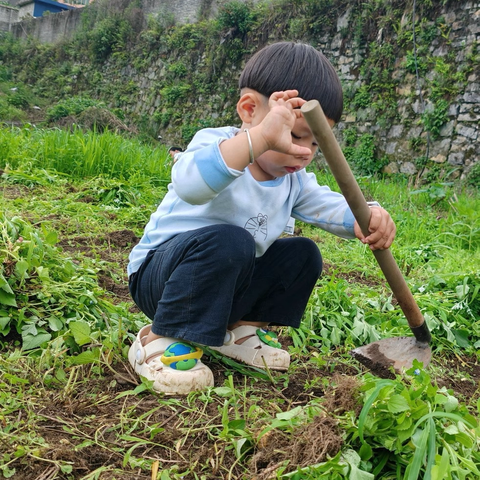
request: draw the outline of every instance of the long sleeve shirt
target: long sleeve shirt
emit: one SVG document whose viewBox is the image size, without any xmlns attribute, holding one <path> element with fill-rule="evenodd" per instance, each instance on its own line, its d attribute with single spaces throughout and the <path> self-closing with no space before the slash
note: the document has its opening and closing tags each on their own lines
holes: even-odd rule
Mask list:
<svg viewBox="0 0 480 480">
<path fill-rule="evenodd" d="M 221 142 L 236 135 L 238 129 L 234 127 L 203 129 L 196 134 L 185 152 L 180 154 L 172 169 L 172 181 L 168 187 L 168 191 L 158 208 L 151 216 L 140 241 L 131 252 L 127 270 L 129 275 L 138 270 L 150 250 L 154 249 L 177 234 L 215 224 L 229 224 L 243 227 L 252 234 L 256 243 L 256 255 L 261 256 L 282 233 L 291 217 L 316 226 L 337 236 L 349 239 L 354 237 L 354 217 L 343 195 L 332 191 L 326 186 L 319 185 L 314 174 L 302 170 L 268 181 L 256 181 L 247 167 L 243 172 L 229 168 L 223 160 L 219 147 Z"/>
</svg>

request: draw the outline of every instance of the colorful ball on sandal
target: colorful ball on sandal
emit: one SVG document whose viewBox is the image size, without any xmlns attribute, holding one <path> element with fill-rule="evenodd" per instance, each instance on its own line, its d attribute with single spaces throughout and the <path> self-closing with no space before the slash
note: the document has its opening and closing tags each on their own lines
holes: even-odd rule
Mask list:
<svg viewBox="0 0 480 480">
<path fill-rule="evenodd" d="M 196 348 L 190 345 L 184 343 L 176 342 L 167 347 L 163 355 L 163 356 L 167 358 L 172 357 L 179 357 L 185 355 L 194 354 L 197 352 Z M 195 358 L 189 358 L 169 363 L 169 366 L 174 369 L 183 371 L 192 369 L 196 365 L 198 360 Z"/>
</svg>

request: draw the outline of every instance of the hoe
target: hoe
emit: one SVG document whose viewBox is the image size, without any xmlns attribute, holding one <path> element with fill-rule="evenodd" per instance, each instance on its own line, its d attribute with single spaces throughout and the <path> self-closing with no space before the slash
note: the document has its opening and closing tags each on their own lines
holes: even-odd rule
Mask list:
<svg viewBox="0 0 480 480">
<path fill-rule="evenodd" d="M 383 339 L 355 349 L 350 352 L 357 360 L 378 376 L 386 378 L 393 376 L 392 367 L 395 372 L 400 373 L 404 370 L 412 367 L 413 359 L 422 362 L 425 368 L 430 362 L 431 356 L 430 342 L 431 337 L 428 327 L 420 310 L 390 250 L 386 249 L 372 251 L 391 289 L 407 320 L 414 337 L 398 337 Z M 317 100 L 312 100 L 302 105 L 301 110 L 323 154 L 336 181 L 363 233 L 367 236 L 370 217 L 370 209 L 356 181 L 337 141 Z"/>
</svg>

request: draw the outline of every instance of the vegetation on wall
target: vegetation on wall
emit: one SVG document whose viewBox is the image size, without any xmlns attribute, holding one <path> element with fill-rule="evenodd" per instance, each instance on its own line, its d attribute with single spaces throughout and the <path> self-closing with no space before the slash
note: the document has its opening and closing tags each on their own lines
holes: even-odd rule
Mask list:
<svg viewBox="0 0 480 480">
<path fill-rule="evenodd" d="M 97 1 L 83 11 L 81 26 L 72 38 L 53 45 L 42 45 L 30 38 L 25 41 L 17 41 L 2 33 L 0 44 L 0 78 L 8 75 L 15 84 L 32 87 L 9 96 L 7 103 L 0 95 L 0 108 L 5 119 L 22 120 L 19 109 L 45 105 L 74 96 L 102 101 L 128 124 L 139 129 L 145 138 L 156 139 L 159 131 L 166 132 L 171 141 L 188 142 L 198 128 L 238 123 L 233 106 L 237 97 L 237 77 L 246 58 L 266 43 L 279 40 L 305 41 L 317 45 L 337 34 L 337 19 L 347 13 L 349 18 L 348 28 L 341 29 L 342 43 L 340 50 L 352 45 L 362 56 L 355 81 L 344 81 L 346 114 L 353 113 L 359 118 L 374 120 L 382 129 L 395 122 L 411 124 L 412 118 L 400 118 L 399 68 L 409 75 L 420 91 L 421 111 L 414 119 L 432 139 L 436 138 L 447 121 L 449 101 L 465 90 L 468 76 L 478 63 L 479 54 L 474 47 L 465 52 L 464 60 L 458 65 L 453 53 L 439 56 L 432 53 L 434 49 L 448 49 L 450 28 L 440 13 L 443 1 L 420 0 L 406 8 L 402 1 L 369 0 L 363 3 L 327 0 L 277 0 L 257 3 L 234 0 L 221 5 L 215 18 L 202 20 L 194 24 L 176 25 L 173 16 L 167 12 L 152 14 L 144 21 L 140 2 L 125 0 L 115 0 L 111 2 Z M 160 61 L 162 73 L 144 95 L 142 108 L 138 107 L 140 88 L 136 82 L 125 80 L 130 75 L 144 75 Z M 423 166 L 428 160 L 428 142 L 416 144 L 417 165 Z M 385 161 L 374 156 L 367 172 L 374 173 L 381 171 Z M 413 90 L 406 102 L 419 100 L 417 91 Z M 362 148 L 359 141 L 355 148 Z"/>
</svg>

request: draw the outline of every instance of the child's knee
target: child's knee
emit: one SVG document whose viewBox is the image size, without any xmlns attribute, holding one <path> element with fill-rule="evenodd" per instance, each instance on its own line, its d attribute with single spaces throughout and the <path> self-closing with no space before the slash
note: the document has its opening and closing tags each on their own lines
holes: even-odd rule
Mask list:
<svg viewBox="0 0 480 480">
<path fill-rule="evenodd" d="M 306 266 L 313 272 L 318 272 L 318 276 L 320 276 L 322 272 L 323 266 L 323 261 L 322 256 L 320 250 L 318 246 L 313 240 L 303 237 L 299 237 L 294 240 L 297 240 L 297 250 L 301 253 L 304 264 Z"/>
<path fill-rule="evenodd" d="M 241 227 L 227 224 L 221 224 L 215 226 L 211 231 L 216 260 L 220 262 L 222 258 L 226 260 L 230 263 L 237 261 L 241 262 L 248 261 L 254 261 L 256 249 L 255 241 L 251 234 Z"/>
</svg>

